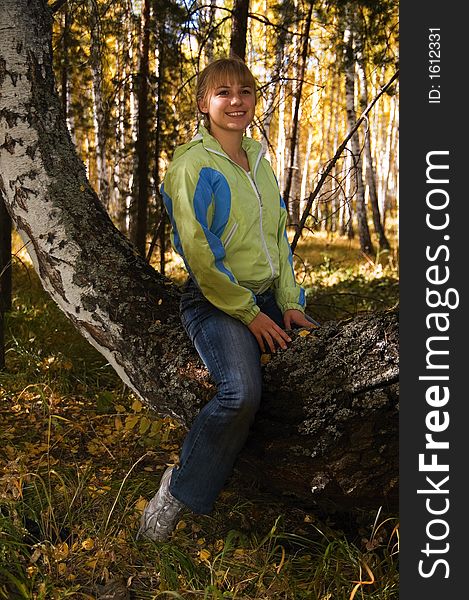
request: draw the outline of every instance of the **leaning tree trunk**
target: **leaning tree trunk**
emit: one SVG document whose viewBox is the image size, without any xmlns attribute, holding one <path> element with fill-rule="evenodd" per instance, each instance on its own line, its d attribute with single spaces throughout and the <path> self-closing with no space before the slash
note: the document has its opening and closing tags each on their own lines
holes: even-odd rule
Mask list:
<svg viewBox="0 0 469 600">
<path fill-rule="evenodd" d="M 172 414 L 188 426 L 204 402 L 214 393 L 209 377 L 185 335 L 178 318 L 178 288 L 152 269 L 113 224 L 87 181 L 84 168 L 71 143 L 54 86 L 51 64 L 50 14 L 44 0 L 4 0 L 8 7 L 0 18 L 0 29 L 5 33 L 0 43 L 0 187 L 20 235 L 28 242 L 30 254 L 43 285 L 80 332 L 107 358 L 121 377 L 148 405 L 161 414 Z M 265 481 L 270 489 L 286 491 L 308 503 L 366 506 L 388 501 L 396 507 L 397 449 L 397 314 L 391 312 L 357 318 L 341 324 L 330 323 L 304 337 L 296 335 L 290 347 L 265 366 L 265 403 L 240 466 Z"/>
</svg>

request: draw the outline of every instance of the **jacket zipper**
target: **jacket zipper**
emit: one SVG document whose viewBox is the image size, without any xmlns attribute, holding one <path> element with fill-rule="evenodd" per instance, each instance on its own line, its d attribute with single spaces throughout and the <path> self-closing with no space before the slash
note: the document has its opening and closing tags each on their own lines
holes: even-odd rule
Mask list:
<svg viewBox="0 0 469 600">
<path fill-rule="evenodd" d="M 249 180 L 258 199 L 259 204 L 260 220 L 260 232 L 262 241 L 264 248 L 265 253 L 267 257 L 270 268 L 271 269 L 272 277 L 276 276 L 275 275 L 274 269 L 271 257 L 269 253 L 268 249 L 263 230 L 262 222 L 263 212 L 263 206 L 260 194 L 258 190 L 257 186 L 255 182 L 247 172 L 246 174 Z"/>
<path fill-rule="evenodd" d="M 225 158 L 241 169 L 248 179 L 254 191 L 259 204 L 260 222 L 260 232 L 265 254 L 266 255 L 273 278 L 275 277 L 275 272 L 270 254 L 269 253 L 264 234 L 262 222 L 263 210 L 263 203 L 255 181 L 255 177 L 258 166 L 262 156 L 262 152 L 259 152 L 256 161 L 253 172 L 254 179 L 239 165 L 227 155 L 212 149 L 206 148 L 209 151 Z M 262 293 L 261 291 L 257 293 Z"/>
</svg>

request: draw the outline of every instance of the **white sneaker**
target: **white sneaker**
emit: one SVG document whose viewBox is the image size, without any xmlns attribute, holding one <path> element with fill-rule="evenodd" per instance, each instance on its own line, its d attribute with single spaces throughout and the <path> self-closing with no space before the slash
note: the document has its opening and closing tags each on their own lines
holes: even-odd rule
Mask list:
<svg viewBox="0 0 469 600">
<path fill-rule="evenodd" d="M 185 505 L 171 495 L 169 488 L 173 467 L 168 467 L 164 473 L 161 480 L 159 490 L 146 506 L 141 518 L 139 530 L 137 534 L 137 540 L 141 536 L 156 542 L 164 541 L 169 538 L 175 527 L 178 521 L 178 516 Z"/>
</svg>

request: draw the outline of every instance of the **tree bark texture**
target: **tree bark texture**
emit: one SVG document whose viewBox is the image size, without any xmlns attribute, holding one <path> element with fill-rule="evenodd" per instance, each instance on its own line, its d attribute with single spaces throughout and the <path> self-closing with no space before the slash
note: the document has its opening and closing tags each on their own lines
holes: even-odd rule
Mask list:
<svg viewBox="0 0 469 600">
<path fill-rule="evenodd" d="M 92 86 L 94 115 L 93 115 L 95 135 L 96 161 L 96 169 L 97 173 L 96 180 L 98 194 L 101 201 L 107 210 L 109 210 L 110 196 L 110 187 L 106 155 L 107 153 L 107 141 L 108 129 L 107 125 L 108 117 L 106 113 L 109 109 L 105 107 L 103 72 L 103 55 L 102 51 L 103 39 L 103 34 L 101 30 L 101 18 L 96 0 L 89 0 L 90 57 L 90 64 L 92 76 Z"/>
<path fill-rule="evenodd" d="M 234 0 L 234 3 L 232 13 L 232 31 L 230 45 L 230 55 L 240 57 L 244 62 L 246 53 L 246 44 L 247 28 L 249 5 L 249 0 Z"/>
<path fill-rule="evenodd" d="M 27 247 L 44 287 L 77 328 L 108 360 L 123 380 L 158 414 L 171 414 L 188 426 L 214 391 L 210 378 L 185 334 L 178 318 L 179 292 L 175 285 L 152 269 L 113 224 L 86 179 L 85 170 L 72 145 L 54 87 L 50 56 L 50 14 L 44 0 L 8 0 L 0 21 L 0 28 L 5 34 L 0 45 L 0 187 L 8 209 Z M 396 507 L 397 473 L 397 414 L 398 390 L 397 315 L 392 312 L 359 317 L 342 323 L 329 323 L 307 336 L 295 335 L 291 346 L 265 365 L 265 399 L 240 466 L 272 489 L 311 504 L 343 507 L 376 505 L 386 502 Z"/>
<path fill-rule="evenodd" d="M 0 191 L 0 311 L 3 313 L 11 310 L 12 300 L 12 271 L 11 267 L 12 251 L 12 222 L 1 193 Z"/>
<path fill-rule="evenodd" d="M 11 310 L 12 298 L 12 277 L 11 260 L 12 246 L 11 242 L 12 228 L 11 218 L 6 207 L 0 190 L 0 371 L 5 367 L 4 320 L 5 313 Z"/>
<path fill-rule="evenodd" d="M 144 0 L 142 19 L 142 43 L 138 79 L 138 135 L 136 143 L 136 158 L 137 162 L 136 219 L 133 241 L 141 256 L 146 257 L 146 239 L 148 224 L 148 205 L 149 187 L 148 183 L 149 161 L 148 133 L 149 107 L 149 57 L 150 35 L 150 0 Z"/>
<path fill-rule="evenodd" d="M 286 178 L 286 182 L 282 197 L 288 209 L 291 223 L 297 225 L 300 217 L 299 212 L 299 199 L 294 197 L 290 199 L 290 194 L 294 177 L 293 170 L 297 179 L 298 177 L 298 155 L 299 135 L 298 128 L 303 84 L 305 75 L 309 44 L 309 36 L 312 17 L 313 3 L 311 3 L 309 9 L 306 19 L 301 56 L 298 57 L 299 64 L 296 70 L 298 79 L 295 85 L 296 87 L 293 95 L 294 99 L 294 107 L 292 121 L 292 128 L 290 140 L 289 164 Z M 293 202 L 297 204 L 292 206 Z"/>
<path fill-rule="evenodd" d="M 366 177 L 369 193 L 369 199 L 372 211 L 374 229 L 379 241 L 379 250 L 390 251 L 390 245 L 387 239 L 381 220 L 376 182 L 375 172 L 372 155 L 371 142 L 370 121 L 368 121 L 364 141 L 365 147 L 366 169 Z M 363 58 L 357 62 L 360 84 L 360 101 L 361 113 L 365 110 L 368 104 L 368 89 L 366 71 L 364 60 Z"/>
<path fill-rule="evenodd" d="M 370 257 L 374 257 L 374 251 L 368 226 L 364 191 L 362 167 L 362 160 L 358 132 L 351 137 L 351 145 L 354 162 L 354 168 L 356 183 L 356 210 L 360 243 L 361 250 Z M 353 29 L 351 29 L 351 18 L 347 18 L 347 28 L 344 35 L 345 81 L 345 90 L 347 122 L 349 130 L 353 129 L 356 123 L 355 98 L 355 58 L 353 46 Z M 348 6 L 348 12 L 351 10 Z"/>
</svg>

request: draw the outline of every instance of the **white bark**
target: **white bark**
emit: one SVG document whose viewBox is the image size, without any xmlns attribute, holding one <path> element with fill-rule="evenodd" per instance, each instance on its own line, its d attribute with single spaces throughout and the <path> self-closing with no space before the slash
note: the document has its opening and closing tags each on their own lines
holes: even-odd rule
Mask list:
<svg viewBox="0 0 469 600">
<path fill-rule="evenodd" d="M 99 204 L 88 183 L 85 171 L 73 148 L 58 99 L 52 86 L 53 81 L 48 33 L 42 32 L 35 37 L 29 33 L 41 27 L 51 28 L 41 12 L 43 22 L 36 22 L 34 9 L 40 10 L 37 5 L 31 10 L 26 9 L 27 1 L 5 0 L 5 9 L 1 13 L 0 29 L 3 33 L 0 62 L 0 187 L 17 229 L 25 244 L 44 287 L 82 333 L 107 359 L 125 383 L 141 396 L 142 388 L 134 382 L 132 375 L 133 368 L 114 342 L 125 339 L 125 321 L 110 313 L 117 308 L 113 302 L 103 302 L 102 293 L 98 288 L 101 275 L 97 264 L 95 277 L 87 270 L 95 266 L 92 262 L 86 267 L 83 263 L 87 250 L 84 243 L 91 227 L 102 221 L 115 238 L 111 244 L 127 245 L 126 241 L 119 236 Z M 103 263 L 112 258 L 113 253 L 97 245 L 95 260 Z M 127 252 L 131 254 L 132 250 L 128 245 Z M 88 250 L 93 253 L 93 244 Z"/>
</svg>

